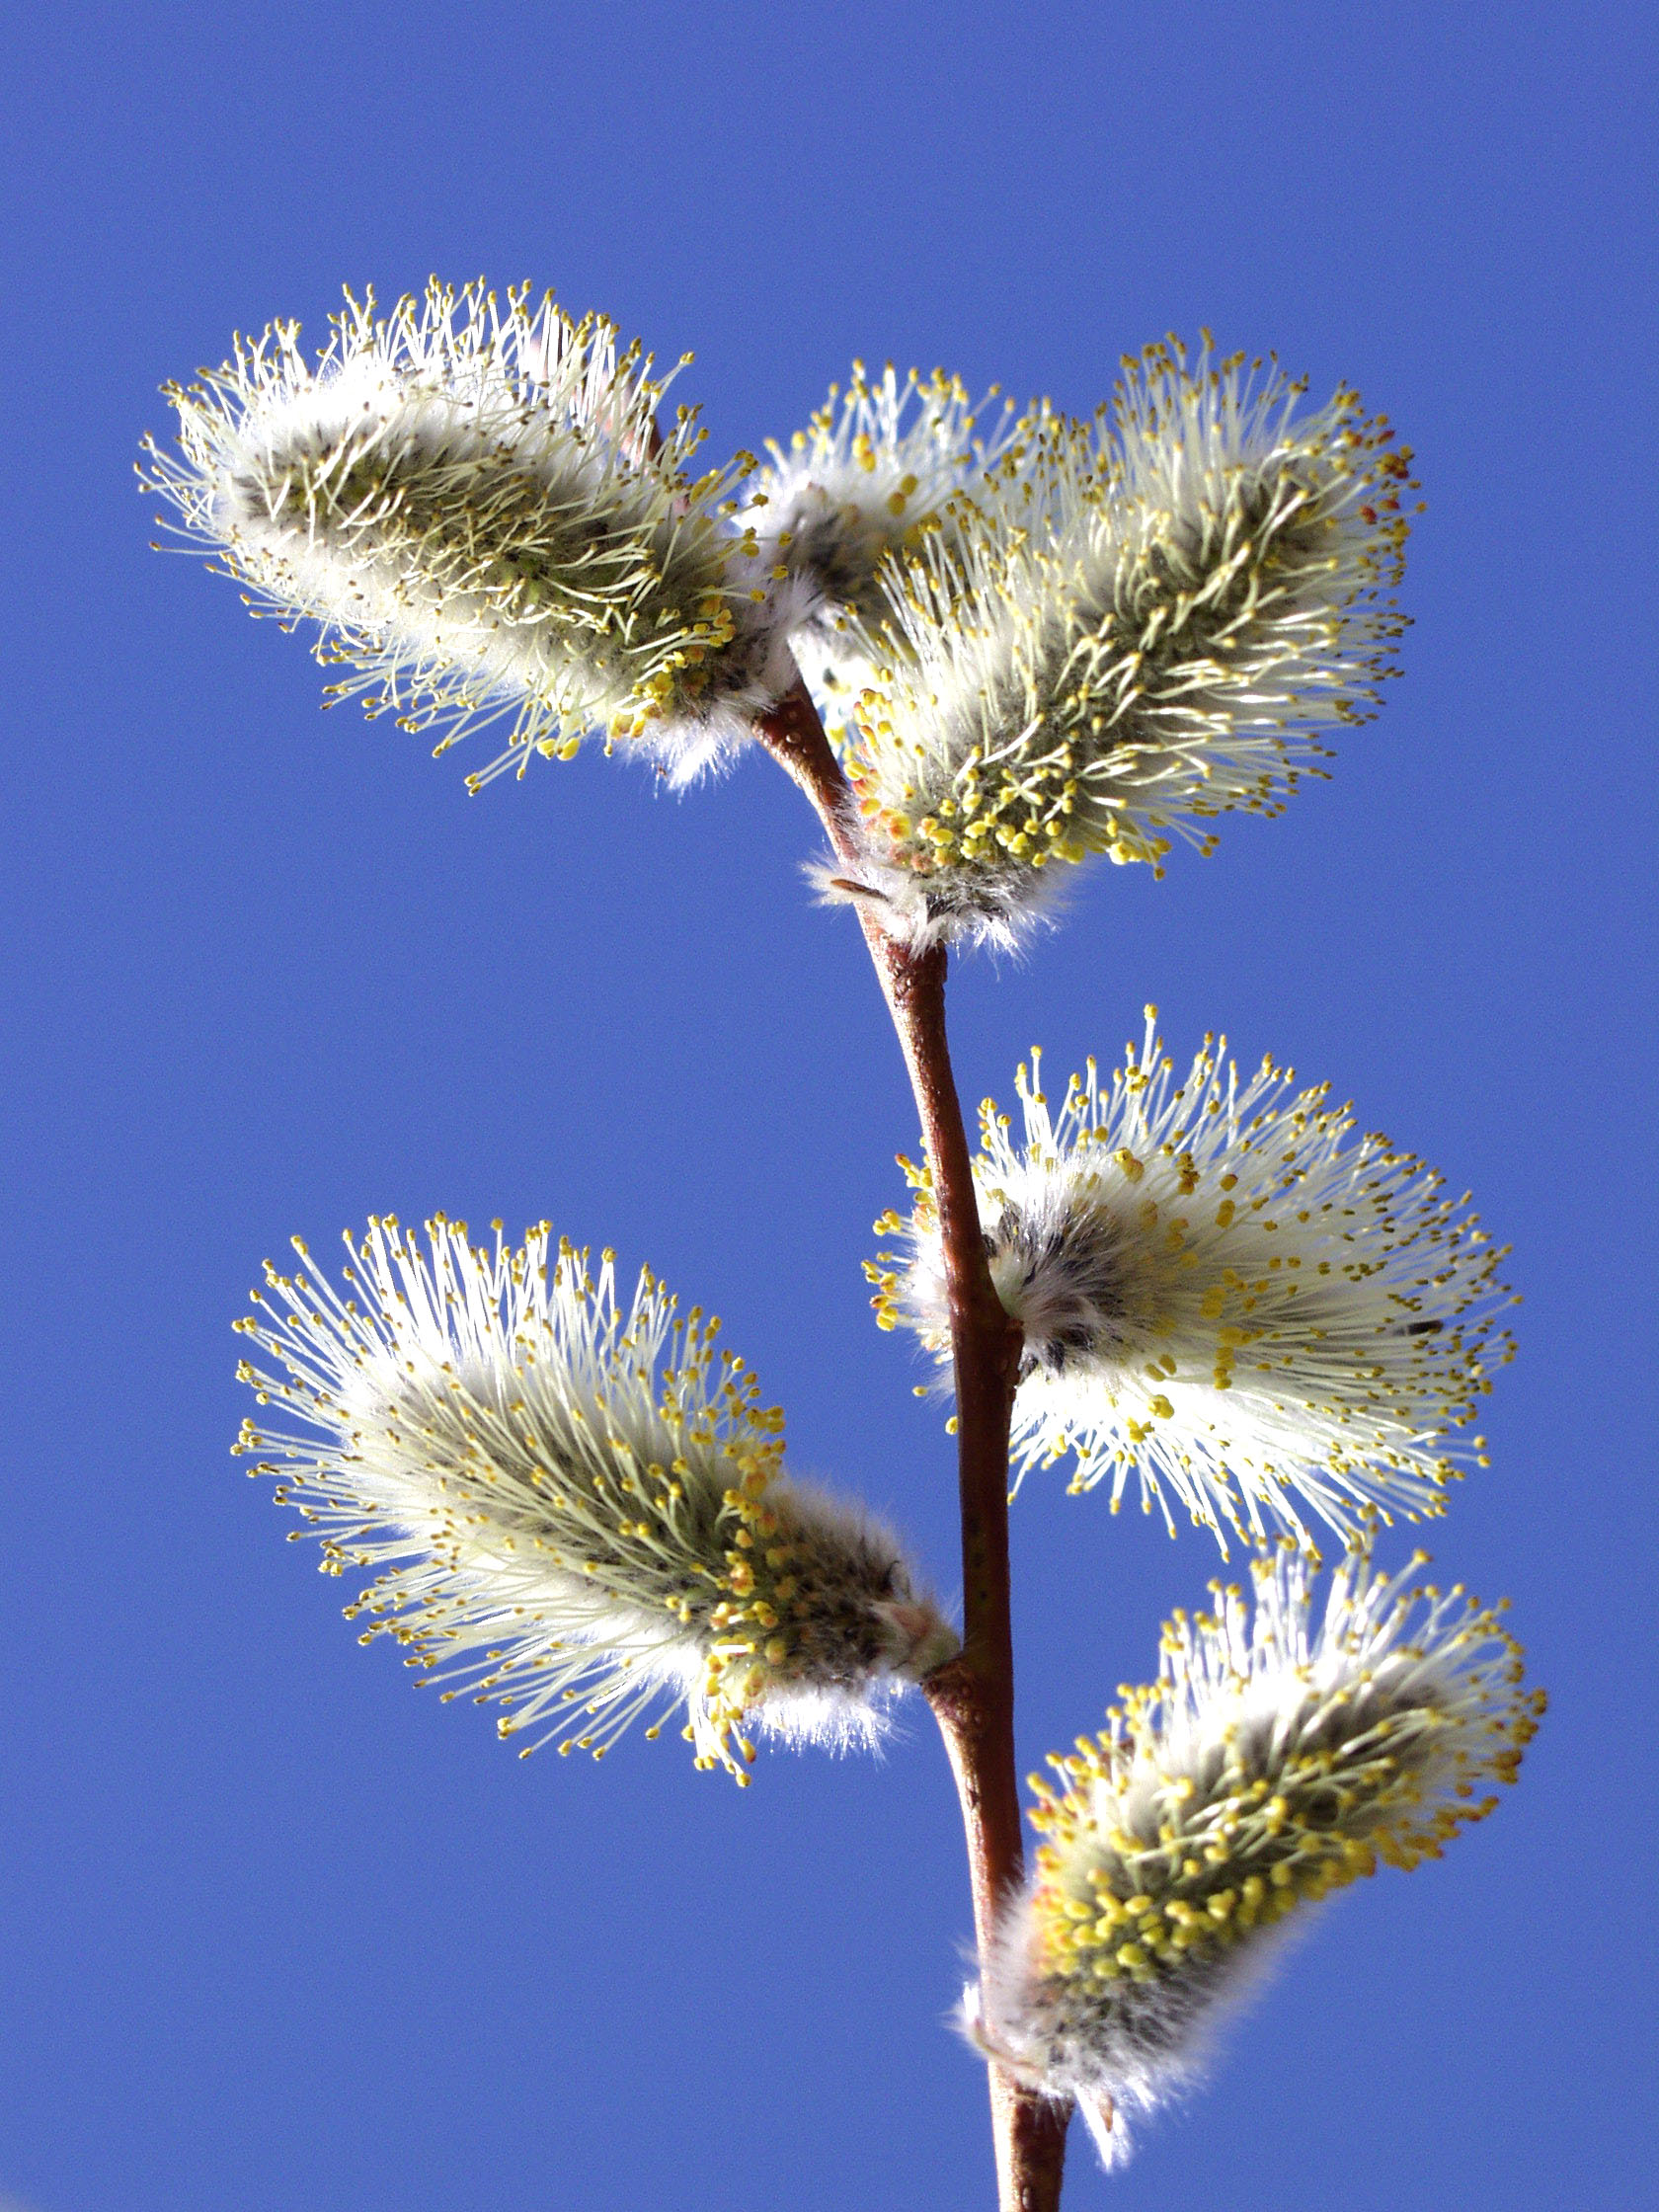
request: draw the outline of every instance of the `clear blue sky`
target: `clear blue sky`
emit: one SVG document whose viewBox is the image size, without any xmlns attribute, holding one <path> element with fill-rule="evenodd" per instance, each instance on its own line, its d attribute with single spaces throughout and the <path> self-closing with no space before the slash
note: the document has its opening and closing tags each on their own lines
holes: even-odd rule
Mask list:
<svg viewBox="0 0 1659 2212">
<path fill-rule="evenodd" d="M 20 8 L 11 19 L 1 298 L 8 425 L 4 950 L 0 1802 L 0 2186 L 36 2212 L 907 2212 L 990 2202 L 982 2072 L 944 2029 L 970 1923 L 953 1795 L 924 1711 L 882 1767 L 775 1756 L 747 1794 L 635 1735 L 605 1766 L 513 1759 L 483 1714 L 417 1697 L 387 1648 L 359 1651 L 330 1583 L 226 1453 L 243 1411 L 229 1325 L 264 1255 L 385 1211 L 554 1222 L 712 1305 L 789 1414 L 793 1457 L 895 1514 L 948 1593 L 956 1584 L 950 1450 L 903 1344 L 871 1328 L 858 1265 L 914 1127 L 852 920 L 810 906 L 796 868 L 817 842 L 796 795 L 761 760 L 679 803 L 596 750 L 468 800 L 459 763 L 349 708 L 324 717 L 309 657 L 190 561 L 155 557 L 130 464 L 160 384 L 280 314 L 320 339 L 340 286 L 529 276 L 677 356 L 721 451 L 797 426 L 856 353 L 1093 407 L 1127 349 L 1198 325 L 1386 409 L 1417 451 L 1430 510 L 1412 543 L 1404 681 L 1281 823 L 1229 825 L 1216 859 L 1097 873 L 1026 967 L 967 962 L 952 988 L 962 1090 L 1009 1095 L 1021 1053 L 1115 1056 L 1154 997 L 1178 1052 L 1223 1025 L 1252 1062 L 1268 1047 L 1473 1190 L 1528 1301 L 1488 1423 L 1494 1458 L 1434 1535 L 1440 1570 L 1501 1595 L 1554 1702 L 1517 1791 L 1440 1865 L 1339 1899 L 1233 2037 L 1212 2087 L 1108 2185 L 1076 2138 L 1069 2205 L 1485 2212 L 1652 2201 L 1655 1610 L 1652 1543 L 1653 49 L 1636 6 L 1069 5 L 991 7 L 218 5 Z M 1022 1764 L 1095 1724 L 1116 1684 L 1146 1674 L 1162 1613 L 1201 1596 L 1216 1554 L 1033 1478 L 1015 1513 Z"/>
</svg>

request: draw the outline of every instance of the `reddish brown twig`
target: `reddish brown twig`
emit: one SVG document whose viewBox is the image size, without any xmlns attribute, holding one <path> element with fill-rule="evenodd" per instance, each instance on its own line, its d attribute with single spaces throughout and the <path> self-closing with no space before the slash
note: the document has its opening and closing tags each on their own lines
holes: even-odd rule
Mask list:
<svg viewBox="0 0 1659 2212">
<path fill-rule="evenodd" d="M 967 1839 L 976 1929 L 982 1948 L 988 1942 L 998 1906 L 1020 1878 L 1023 1860 L 1014 1744 L 1007 1497 L 1009 1428 L 1022 1337 L 996 1296 L 986 1260 L 969 1146 L 949 1055 L 945 1018 L 946 952 L 941 945 L 917 953 L 886 934 L 879 898 L 853 900 L 906 1061 L 932 1173 L 946 1271 L 954 1353 L 964 1587 L 964 1642 L 961 1652 L 924 1684 L 955 1775 Z M 1067 2112 L 1030 2094 L 992 2064 L 990 2094 L 1001 2212 L 1055 2212 L 1061 2196 Z M 850 790 L 809 693 L 799 683 L 759 725 L 760 741 L 811 801 L 852 891 L 861 865 L 850 826 Z"/>
</svg>

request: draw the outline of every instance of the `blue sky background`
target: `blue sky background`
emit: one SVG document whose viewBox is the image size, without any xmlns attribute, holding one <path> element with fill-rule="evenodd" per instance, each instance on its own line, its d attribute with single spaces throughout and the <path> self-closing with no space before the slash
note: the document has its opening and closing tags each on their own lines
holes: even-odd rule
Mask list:
<svg viewBox="0 0 1659 2212">
<path fill-rule="evenodd" d="M 982 2072 L 945 2030 L 970 1919 L 951 1785 L 924 1711 L 883 1766 L 772 1757 L 747 1794 L 636 1735 L 604 1766 L 513 1759 L 483 1714 L 417 1697 L 386 1647 L 363 1653 L 283 1518 L 225 1455 L 243 1411 L 229 1325 L 264 1255 L 385 1211 L 554 1222 L 712 1305 L 789 1412 L 793 1458 L 891 1511 L 949 1593 L 957 1587 L 951 1454 L 903 1345 L 872 1329 L 858 1265 L 914 1125 L 852 920 L 810 906 L 797 870 L 817 841 L 796 794 L 760 759 L 680 804 L 596 749 L 468 800 L 459 763 L 349 708 L 324 718 L 307 653 L 190 561 L 154 557 L 130 466 L 160 384 L 281 314 L 320 340 L 341 286 L 528 276 L 679 354 L 720 451 L 794 428 L 858 353 L 1092 408 L 1129 348 L 1199 324 L 1387 409 L 1417 452 L 1430 510 L 1411 545 L 1405 681 L 1279 824 L 1231 823 L 1214 860 L 1089 874 L 1063 928 L 1023 967 L 966 962 L 951 994 L 962 1092 L 1008 1095 L 1021 1053 L 1115 1057 L 1153 997 L 1178 1053 L 1222 1025 L 1251 1063 L 1268 1047 L 1473 1190 L 1528 1301 L 1488 1423 L 1495 1459 L 1434 1534 L 1438 1568 L 1514 1607 L 1552 1710 L 1516 1792 L 1440 1865 L 1339 1899 L 1230 2041 L 1211 2087 L 1108 2185 L 1074 2137 L 1070 2206 L 1341 2204 L 1356 2212 L 1635 2206 L 1653 2186 L 1655 1612 L 1652 1539 L 1653 50 L 1635 6 L 1066 5 L 988 7 L 246 5 L 20 9 L 11 20 L 1 299 L 10 461 L 4 837 L 6 1186 L 0 1256 L 6 1464 L 0 1490 L 0 2185 L 36 2212 L 847 2212 L 990 2202 Z M 1218 1570 L 1214 1550 L 1060 1491 L 1033 1478 L 1015 1513 L 1022 1764 L 1066 1743 L 1154 1662 L 1156 1622 Z"/>
</svg>

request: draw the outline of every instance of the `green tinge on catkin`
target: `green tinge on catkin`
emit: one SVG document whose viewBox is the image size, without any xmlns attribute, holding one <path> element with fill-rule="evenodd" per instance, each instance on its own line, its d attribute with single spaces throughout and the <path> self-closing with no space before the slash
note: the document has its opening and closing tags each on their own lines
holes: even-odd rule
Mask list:
<svg viewBox="0 0 1659 2212">
<path fill-rule="evenodd" d="M 775 590 L 742 551 L 720 509 L 750 463 L 693 477 L 692 456 L 705 435 L 689 409 L 662 435 L 655 419 L 666 388 L 637 342 L 620 350 L 615 326 L 595 315 L 575 321 L 524 287 L 500 300 L 480 283 L 457 292 L 434 280 L 422 301 L 403 297 L 384 320 L 350 294 L 321 358 L 307 362 L 295 323 L 276 323 L 188 387 L 167 387 L 181 424 L 176 453 L 147 440 L 142 482 L 170 502 L 185 540 L 207 546 L 260 611 L 319 622 L 318 659 L 353 672 L 329 691 L 397 715 L 407 728 L 444 732 L 439 750 L 480 725 L 511 716 L 506 748 L 474 785 L 538 751 L 568 756 L 591 727 L 670 755 L 720 743 L 776 689 Z"/>
<path fill-rule="evenodd" d="M 593 1277 L 585 1254 L 562 1242 L 549 1268 L 546 1224 L 518 1247 L 474 1248 L 462 1224 L 429 1223 L 426 1251 L 391 1219 L 375 1221 L 352 1252 L 344 1300 L 308 1258 L 291 1278 L 272 1269 L 243 1329 L 273 1363 L 240 1376 L 295 1427 L 250 1419 L 237 1443 L 322 1540 L 324 1571 L 380 1570 L 348 1613 L 405 1647 L 422 1678 L 503 1708 L 502 1735 L 602 1755 L 633 1718 L 654 1705 L 686 1706 L 699 1764 L 745 1777 L 752 1723 L 785 1737 L 866 1742 L 881 1732 L 884 1699 L 948 1657 L 956 1640 L 927 1597 L 917 1594 L 899 1543 L 875 1522 L 785 1475 L 781 1410 L 760 1404 L 758 1383 L 741 1359 L 715 1349 L 720 1324 L 694 1307 L 686 1317 L 647 1270 L 628 1308 L 618 1304 L 611 1254 Z"/>
</svg>

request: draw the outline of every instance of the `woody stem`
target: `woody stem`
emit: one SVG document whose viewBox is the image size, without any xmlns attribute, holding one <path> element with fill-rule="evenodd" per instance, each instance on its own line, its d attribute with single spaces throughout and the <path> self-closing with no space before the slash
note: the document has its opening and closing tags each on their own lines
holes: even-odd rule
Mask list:
<svg viewBox="0 0 1659 2212">
<path fill-rule="evenodd" d="M 964 1641 L 957 1655 L 922 1685 L 941 1731 L 958 1790 L 967 1843 L 976 1930 L 983 1957 L 988 1948 L 999 1907 L 1021 1878 L 1023 1859 L 1014 1743 L 1007 1491 L 1009 1430 L 1023 1332 L 998 1300 L 987 1264 L 971 1156 L 948 1048 L 945 1016 L 946 951 L 940 944 L 918 951 L 887 932 L 879 896 L 854 897 L 867 946 L 903 1051 L 921 1126 L 942 1243 L 953 1348 L 964 1595 Z M 1067 2111 L 1035 2096 L 993 2063 L 989 2075 L 1000 2212 L 1054 2212 L 1061 2198 Z M 848 784 L 805 686 L 798 683 L 758 725 L 759 740 L 810 800 L 852 888 L 862 871 Z"/>
</svg>

